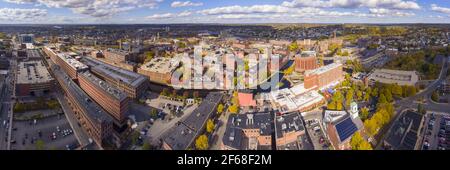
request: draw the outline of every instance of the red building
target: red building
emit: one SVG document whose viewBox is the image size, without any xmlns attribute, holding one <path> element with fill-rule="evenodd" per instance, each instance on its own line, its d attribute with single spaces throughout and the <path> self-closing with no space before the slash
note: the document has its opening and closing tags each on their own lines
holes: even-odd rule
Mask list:
<svg viewBox="0 0 450 170">
<path fill-rule="evenodd" d="M 296 56 L 295 59 L 295 71 L 299 72 L 303 72 L 309 70 L 313 70 L 317 68 L 317 61 L 315 56 Z"/>
<path fill-rule="evenodd" d="M 120 127 L 125 121 L 126 116 L 129 110 L 129 99 L 125 93 L 119 90 L 110 84 L 98 78 L 89 72 L 87 71 L 79 75 L 79 83 L 81 88 L 97 103 L 115 119 Z"/>
<path fill-rule="evenodd" d="M 336 83 L 338 83 L 344 79 L 343 67 L 342 64 L 336 63 L 334 63 L 314 70 L 310 70 L 306 72 L 305 73 L 304 81 L 305 87 L 306 89 L 313 88 L 322 89 L 326 87 L 328 87 Z"/>
</svg>

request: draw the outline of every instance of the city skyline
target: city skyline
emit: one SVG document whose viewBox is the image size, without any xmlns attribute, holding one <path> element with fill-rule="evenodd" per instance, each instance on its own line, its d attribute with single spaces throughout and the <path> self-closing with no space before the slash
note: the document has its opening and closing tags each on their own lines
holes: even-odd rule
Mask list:
<svg viewBox="0 0 450 170">
<path fill-rule="evenodd" d="M 242 2 L 237 0 L 223 1 L 192 0 L 188 1 L 182 0 L 128 0 L 124 1 L 114 0 L 110 1 L 100 0 L 70 0 L 66 1 L 46 0 L 0 0 L 0 24 L 157 24 L 180 23 L 450 23 L 450 7 L 445 0 L 373 0 L 367 1 L 359 0 L 251 0 Z"/>
</svg>

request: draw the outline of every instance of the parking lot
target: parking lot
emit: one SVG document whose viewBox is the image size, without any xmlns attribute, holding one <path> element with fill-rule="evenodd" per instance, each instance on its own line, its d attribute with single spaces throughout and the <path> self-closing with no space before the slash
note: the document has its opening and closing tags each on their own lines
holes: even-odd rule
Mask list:
<svg viewBox="0 0 450 170">
<path fill-rule="evenodd" d="M 432 113 L 426 116 L 425 132 L 422 149 L 425 150 L 446 150 L 450 149 L 450 116 L 444 114 L 440 114 Z"/>
<path fill-rule="evenodd" d="M 34 121 L 35 120 L 27 121 L 15 121 L 12 134 L 12 149 L 17 150 L 32 150 L 37 149 L 38 145 L 37 142 L 44 144 L 44 149 L 56 150 L 60 150 L 75 149 L 79 146 L 77 139 L 76 139 L 70 126 L 64 115 L 54 116 Z"/>
</svg>

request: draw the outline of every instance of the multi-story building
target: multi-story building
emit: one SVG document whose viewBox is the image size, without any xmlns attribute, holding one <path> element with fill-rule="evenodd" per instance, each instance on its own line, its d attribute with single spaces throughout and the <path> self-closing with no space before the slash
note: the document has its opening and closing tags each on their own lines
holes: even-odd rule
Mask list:
<svg viewBox="0 0 450 170">
<path fill-rule="evenodd" d="M 150 81 L 156 83 L 165 85 L 170 83 L 172 77 L 172 73 L 180 66 L 181 62 L 181 61 L 176 59 L 162 58 L 154 58 L 149 62 L 145 64 L 144 64 L 139 68 L 137 69 L 138 73 L 142 74 L 148 77 Z"/>
<path fill-rule="evenodd" d="M 294 61 L 295 59 L 295 71 L 299 72 L 303 72 L 309 70 L 313 70 L 317 68 L 317 60 L 315 55 L 315 51 L 314 53 L 301 52 L 303 53 L 300 55 L 296 55 Z"/>
<path fill-rule="evenodd" d="M 61 53 L 54 47 L 50 47 L 46 46 L 48 47 L 44 47 L 44 52 L 49 56 L 53 63 L 54 63 L 59 66 L 64 70 L 67 75 L 73 79 L 77 79 L 78 73 L 82 72 L 87 70 L 89 68 L 87 66 L 66 53 Z"/>
<path fill-rule="evenodd" d="M 273 121 L 274 119 L 272 113 L 266 112 L 267 113 L 244 114 L 234 115 L 229 117 L 225 133 L 221 145 L 221 149 L 226 150 L 272 150 L 272 145 Z"/>
<path fill-rule="evenodd" d="M 144 94 L 147 89 L 149 85 L 148 79 L 144 76 L 134 72 L 116 67 L 112 65 L 107 64 L 96 59 L 89 57 L 83 57 L 80 61 L 89 66 L 91 72 L 101 79 L 109 83 L 114 86 L 118 89 L 126 93 L 129 98 L 134 99 L 138 98 Z"/>
<path fill-rule="evenodd" d="M 127 95 L 109 83 L 104 81 L 92 74 L 88 71 L 85 72 L 79 75 L 79 83 L 81 88 L 97 103 L 114 118 L 120 127 L 122 123 L 124 123 L 129 110 L 129 99 Z"/>
<path fill-rule="evenodd" d="M 399 119 L 395 121 L 392 127 L 386 138 L 383 142 L 384 148 L 391 150 L 420 150 L 422 146 L 420 142 L 422 138 L 424 122 L 424 116 L 420 113 L 413 111 L 409 110 L 402 113 Z"/>
<path fill-rule="evenodd" d="M 113 62 L 119 63 L 129 61 L 133 55 L 128 52 L 123 50 L 118 49 L 114 49 L 110 48 L 104 51 L 103 52 L 104 58 Z"/>
<path fill-rule="evenodd" d="M 276 142 L 277 150 L 298 150 L 303 147 L 299 145 L 302 143 L 301 138 L 305 136 L 305 128 L 301 119 L 301 116 L 299 112 L 295 112 L 287 114 L 286 114 L 279 116 L 276 117 L 275 124 L 275 130 Z"/>
<path fill-rule="evenodd" d="M 16 85 L 16 95 L 21 96 L 26 96 L 30 95 L 35 96 L 39 96 L 44 94 L 50 92 L 53 87 L 54 79 L 49 73 L 47 69 L 41 61 L 30 61 L 26 62 L 20 62 L 18 66 L 17 80 Z"/>
<path fill-rule="evenodd" d="M 20 34 L 18 37 L 19 42 L 23 44 L 30 43 L 34 43 L 34 34 Z"/>
<path fill-rule="evenodd" d="M 113 126 L 113 118 L 96 103 L 66 74 L 57 66 L 54 66 L 52 69 L 55 76 L 65 93 L 65 97 L 74 113 L 77 120 L 87 133 L 87 134 L 94 142 L 100 146 L 102 146 L 103 142 L 109 138 L 112 134 Z"/>
<path fill-rule="evenodd" d="M 353 135 L 363 129 L 363 123 L 359 116 L 357 103 L 353 102 L 350 107 L 349 111 L 340 111 L 326 110 L 324 114 L 323 121 L 322 120 L 325 135 L 330 141 L 332 146 L 337 150 L 350 150 L 351 148 L 350 142 Z"/>
<path fill-rule="evenodd" d="M 339 82 L 344 80 L 344 75 L 343 68 L 342 64 L 338 63 L 334 63 L 316 69 L 307 71 L 305 72 L 304 83 L 305 88 L 308 89 L 316 87 L 318 89 L 323 89 L 338 84 Z"/>
</svg>

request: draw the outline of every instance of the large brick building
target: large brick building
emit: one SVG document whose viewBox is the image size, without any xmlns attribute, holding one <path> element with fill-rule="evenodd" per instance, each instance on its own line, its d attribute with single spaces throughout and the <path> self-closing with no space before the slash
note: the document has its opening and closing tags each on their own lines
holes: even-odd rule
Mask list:
<svg viewBox="0 0 450 170">
<path fill-rule="evenodd" d="M 28 61 L 26 62 L 20 62 L 18 67 L 19 69 L 17 74 L 16 91 L 16 95 L 21 96 L 29 96 L 27 95 L 38 96 L 50 92 L 53 87 L 54 79 L 49 73 L 47 69 L 41 61 Z"/>
<path fill-rule="evenodd" d="M 109 83 L 114 86 L 118 89 L 126 93 L 129 98 L 133 99 L 138 98 L 144 94 L 147 89 L 149 85 L 148 78 L 144 76 L 131 71 L 119 68 L 100 61 L 96 59 L 89 57 L 85 57 L 80 60 L 84 63 L 89 66 L 91 72 L 101 79 Z"/>
<path fill-rule="evenodd" d="M 87 133 L 87 134 L 96 144 L 100 146 L 112 135 L 113 123 L 113 118 L 96 103 L 66 74 L 57 66 L 54 66 L 52 69 L 55 76 L 65 93 L 65 97 L 74 113 L 77 120 Z"/>
<path fill-rule="evenodd" d="M 132 60 L 132 55 L 128 52 L 123 50 L 115 49 L 114 49 L 111 48 L 104 51 L 103 50 L 103 55 L 105 59 L 113 62 L 118 63 L 129 61 L 131 58 Z"/>
<path fill-rule="evenodd" d="M 294 60 L 295 62 L 295 71 L 299 72 L 303 72 L 309 70 L 313 70 L 317 68 L 318 67 L 317 62 L 317 60 L 315 54 L 314 55 L 309 53 L 303 53 L 300 55 L 296 55 Z"/>
<path fill-rule="evenodd" d="M 342 64 L 338 63 L 334 63 L 323 67 L 318 68 L 314 70 L 310 70 L 305 72 L 304 83 L 305 88 L 308 89 L 312 88 L 323 89 L 329 87 L 338 83 L 344 79 L 343 67 Z"/>
<path fill-rule="evenodd" d="M 110 84 L 104 81 L 92 74 L 88 71 L 87 71 L 79 75 L 79 83 L 81 88 L 97 103 L 115 119 L 119 128 L 124 123 L 129 110 L 129 99 L 126 94 Z"/>
<path fill-rule="evenodd" d="M 61 67 L 68 76 L 73 79 L 77 79 L 78 72 L 79 73 L 85 71 L 89 68 L 84 64 L 80 62 L 68 54 L 59 52 L 59 51 L 56 47 L 52 47 L 46 46 L 45 48 L 44 46 L 44 51 L 50 58 L 52 62 Z"/>
<path fill-rule="evenodd" d="M 148 77 L 150 81 L 156 83 L 165 85 L 170 84 L 172 76 L 172 73 L 181 65 L 181 61 L 177 59 L 161 58 L 154 58 L 154 59 L 138 68 L 138 73 L 142 74 Z"/>
</svg>

